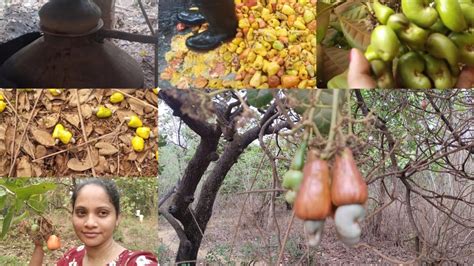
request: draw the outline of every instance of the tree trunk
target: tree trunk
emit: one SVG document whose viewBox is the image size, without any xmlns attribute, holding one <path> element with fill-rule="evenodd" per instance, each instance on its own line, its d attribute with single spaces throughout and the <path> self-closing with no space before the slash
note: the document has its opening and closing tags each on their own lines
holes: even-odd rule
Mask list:
<svg viewBox="0 0 474 266">
<path fill-rule="evenodd" d="M 104 23 L 104 29 L 110 29 L 108 30 L 114 29 L 115 23 L 115 0 L 92 0 L 96 3 L 95 4 L 99 6 L 102 12 L 102 19 Z"/>
<path fill-rule="evenodd" d="M 237 137 L 227 145 L 212 171 L 204 182 L 201 191 L 200 196 L 195 209 L 195 219 L 188 208 L 184 217 L 180 220 L 183 225 L 185 233 L 190 243 L 183 243 L 181 240 L 175 262 L 196 260 L 203 235 L 200 233 L 205 231 L 207 225 L 212 215 L 213 205 L 219 189 L 225 177 L 234 164 L 236 163 L 238 158 L 249 144 L 253 141 L 258 138 L 259 127 L 251 130 L 242 136 Z M 196 223 L 194 219 L 198 222 L 198 226 Z"/>
</svg>

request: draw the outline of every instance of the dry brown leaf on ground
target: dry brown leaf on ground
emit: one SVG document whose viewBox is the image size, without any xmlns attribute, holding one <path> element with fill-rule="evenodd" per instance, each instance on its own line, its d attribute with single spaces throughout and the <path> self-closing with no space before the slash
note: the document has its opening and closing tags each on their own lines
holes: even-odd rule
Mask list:
<svg viewBox="0 0 474 266">
<path fill-rule="evenodd" d="M 98 164 L 94 167 L 94 169 L 98 175 L 105 173 L 106 173 L 109 168 L 109 164 L 105 157 L 103 156 L 99 156 Z"/>
<path fill-rule="evenodd" d="M 109 143 L 105 142 L 99 142 L 95 144 L 95 147 L 99 149 L 99 154 L 102 155 L 112 155 L 118 152 L 119 150 L 113 145 Z"/>
<path fill-rule="evenodd" d="M 92 91 L 93 90 L 78 90 L 79 100 L 80 104 L 82 104 L 88 102 L 89 96 L 91 95 Z M 78 98 L 76 97 L 76 93 L 71 90 L 72 93 L 69 96 L 68 100 L 68 105 L 72 107 L 76 107 L 78 102 Z"/>
<path fill-rule="evenodd" d="M 87 158 L 83 161 L 80 161 L 80 160 L 76 158 L 73 158 L 68 161 L 67 165 L 69 169 L 79 172 L 82 172 L 90 169 L 94 166 L 90 163 L 92 162 Z"/>
<path fill-rule="evenodd" d="M 18 159 L 16 170 L 16 176 L 19 177 L 32 177 L 32 172 L 31 163 L 27 156 L 23 156 Z"/>
<path fill-rule="evenodd" d="M 76 128 L 80 128 L 80 121 L 78 113 L 64 113 L 62 114 L 67 122 L 75 126 Z"/>
<path fill-rule="evenodd" d="M 21 145 L 21 150 L 27 153 L 30 157 L 34 159 L 35 157 L 35 147 L 29 139 L 25 139 L 22 146 Z"/>
<path fill-rule="evenodd" d="M 58 122 L 60 117 L 60 114 L 58 113 L 54 113 L 52 114 L 48 114 L 44 116 L 43 116 L 37 120 L 38 126 L 41 128 L 51 128 L 55 126 Z"/>
<path fill-rule="evenodd" d="M 55 145 L 55 141 L 50 133 L 44 130 L 35 128 L 32 128 L 30 131 L 36 141 L 42 145 L 46 146 L 47 147 L 51 147 Z"/>
<path fill-rule="evenodd" d="M 37 145 L 35 149 L 35 156 L 36 158 L 40 158 L 46 155 L 47 155 L 48 151 L 47 150 L 44 146 L 40 145 Z"/>
<path fill-rule="evenodd" d="M 81 112 L 83 119 L 89 119 L 92 115 L 92 107 L 88 104 L 85 104 L 81 105 Z"/>
</svg>

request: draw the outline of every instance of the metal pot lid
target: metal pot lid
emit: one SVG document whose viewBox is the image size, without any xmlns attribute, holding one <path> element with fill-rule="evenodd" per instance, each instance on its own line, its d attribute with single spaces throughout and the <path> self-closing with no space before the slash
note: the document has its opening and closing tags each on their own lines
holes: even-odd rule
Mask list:
<svg viewBox="0 0 474 266">
<path fill-rule="evenodd" d="M 51 0 L 43 6 L 39 11 L 40 21 L 40 29 L 47 34 L 56 35 L 56 36 L 75 37 L 88 35 L 97 31 L 103 26 L 103 22 L 101 19 L 101 10 L 95 3 L 90 0 Z"/>
</svg>

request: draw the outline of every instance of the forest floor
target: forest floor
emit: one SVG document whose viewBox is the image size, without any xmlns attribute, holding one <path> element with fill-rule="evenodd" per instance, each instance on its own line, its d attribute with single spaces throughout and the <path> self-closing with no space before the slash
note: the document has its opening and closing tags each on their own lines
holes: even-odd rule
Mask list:
<svg viewBox="0 0 474 266">
<path fill-rule="evenodd" d="M 0 43 L 12 39 L 29 32 L 40 31 L 38 11 L 49 0 L 23 0 L 21 1 L 7 1 L 0 3 Z M 115 30 L 132 33 L 147 35 L 151 35 L 149 28 L 136 1 L 122 0 L 116 0 L 116 21 Z M 113 42 L 119 47 L 124 50 L 136 60 L 141 67 L 145 77 L 145 88 L 154 88 L 154 45 L 113 39 Z M 154 30 L 157 30 L 158 13 L 157 0 L 148 0 L 143 1 L 144 7 L 151 24 L 155 26 Z"/>
<path fill-rule="evenodd" d="M 245 210 L 234 245 L 233 256 L 230 255 L 233 241 L 239 218 L 239 214 L 242 207 L 241 196 L 235 196 L 216 205 L 212 217 L 207 226 L 198 256 L 198 261 L 204 263 L 255 263 L 264 265 L 269 263 L 268 258 L 272 258 L 274 265 L 279 253 L 276 226 L 267 227 L 267 217 L 263 217 L 257 213 L 249 214 L 249 210 Z M 376 238 L 363 234 L 360 242 L 366 244 L 355 248 L 350 248 L 342 244 L 337 237 L 333 220 L 329 219 L 325 226 L 323 238 L 319 246 L 315 248 L 309 248 L 305 243 L 303 231 L 303 223 L 295 217 L 286 245 L 283 255 L 283 261 L 289 265 L 302 264 L 379 264 L 411 262 L 416 256 L 414 250 L 413 242 L 396 241 L 383 236 Z M 174 230 L 164 218 L 160 216 L 159 223 L 159 255 L 161 263 L 173 263 L 179 244 L 179 239 Z M 287 227 L 293 211 L 282 208 L 277 208 L 276 213 L 280 235 L 280 240 L 283 241 Z"/>
</svg>

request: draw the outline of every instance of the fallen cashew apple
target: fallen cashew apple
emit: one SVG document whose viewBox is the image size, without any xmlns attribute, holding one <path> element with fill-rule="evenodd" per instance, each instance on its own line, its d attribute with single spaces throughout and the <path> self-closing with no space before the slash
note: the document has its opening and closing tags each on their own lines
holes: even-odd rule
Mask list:
<svg viewBox="0 0 474 266">
<path fill-rule="evenodd" d="M 143 151 L 144 147 L 144 139 L 139 136 L 134 136 L 132 139 L 131 143 L 134 150 L 138 152 L 139 152 Z"/>
</svg>

